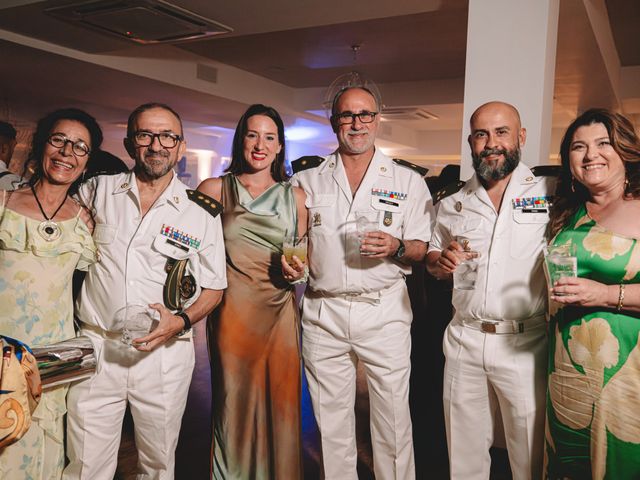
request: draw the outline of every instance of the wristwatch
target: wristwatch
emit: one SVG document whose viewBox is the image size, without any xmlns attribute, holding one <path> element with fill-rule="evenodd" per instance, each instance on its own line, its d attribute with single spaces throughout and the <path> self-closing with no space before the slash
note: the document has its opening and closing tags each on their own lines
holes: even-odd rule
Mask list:
<svg viewBox="0 0 640 480">
<path fill-rule="evenodd" d="M 401 238 L 400 240 L 398 237 L 399 245 L 399 246 L 395 253 L 393 254 L 393 258 L 395 259 L 399 259 L 404 256 L 405 252 L 405 247 L 404 243 Z"/>
<path fill-rule="evenodd" d="M 182 330 L 175 336 L 179 337 L 183 336 L 191 330 L 191 322 L 189 316 L 183 311 L 179 311 L 174 314 L 182 318 L 184 322 L 184 326 Z"/>
</svg>

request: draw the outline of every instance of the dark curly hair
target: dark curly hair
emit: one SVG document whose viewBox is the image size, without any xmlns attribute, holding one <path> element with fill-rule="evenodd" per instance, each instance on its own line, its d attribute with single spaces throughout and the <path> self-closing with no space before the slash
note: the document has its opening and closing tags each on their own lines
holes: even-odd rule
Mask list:
<svg viewBox="0 0 640 480">
<path fill-rule="evenodd" d="M 281 150 L 276 156 L 271 166 L 271 176 L 277 182 L 284 181 L 289 178 L 286 171 L 285 162 L 285 143 L 284 124 L 279 114 L 274 108 L 260 104 L 255 104 L 250 106 L 240 119 L 235 130 L 232 147 L 232 156 L 230 164 L 225 171 L 237 175 L 246 172 L 247 166 L 243 151 L 244 149 L 244 139 L 247 132 L 247 124 L 250 117 L 257 115 L 263 115 L 273 120 L 277 128 L 278 140 L 281 146 Z"/>
<path fill-rule="evenodd" d="M 75 121 L 83 125 L 89 132 L 91 143 L 91 151 L 88 158 L 87 165 L 88 170 L 92 165 L 92 154 L 100 149 L 103 139 L 103 134 L 99 125 L 94 117 L 82 110 L 74 108 L 66 108 L 53 111 L 39 120 L 32 138 L 30 151 L 23 174 L 24 177 L 30 165 L 33 169 L 33 173 L 29 180 L 30 185 L 34 185 L 44 176 L 43 167 L 44 152 L 49 136 L 57 122 L 64 120 L 70 120 Z M 84 178 L 80 177 L 69 187 L 69 194 L 72 195 L 76 193 Z"/>
<path fill-rule="evenodd" d="M 563 137 L 560 149 L 561 163 L 562 167 L 553 204 L 550 210 L 550 220 L 548 228 L 549 239 L 551 238 L 566 225 L 569 220 L 575 213 L 590 197 L 589 191 L 581 184 L 573 179 L 569 161 L 571 145 L 574 135 L 578 128 L 598 123 L 603 124 L 607 130 L 612 147 L 622 160 L 625 168 L 626 178 L 624 197 L 628 199 L 640 198 L 640 140 L 631 122 L 623 115 L 599 108 L 593 108 L 586 111 L 576 118 L 568 127 Z"/>
</svg>

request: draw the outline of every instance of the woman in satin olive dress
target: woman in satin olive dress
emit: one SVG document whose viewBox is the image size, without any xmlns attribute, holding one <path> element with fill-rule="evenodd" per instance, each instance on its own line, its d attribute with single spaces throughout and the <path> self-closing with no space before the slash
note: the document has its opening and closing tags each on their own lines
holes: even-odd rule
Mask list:
<svg viewBox="0 0 640 480">
<path fill-rule="evenodd" d="M 282 243 L 286 233 L 305 234 L 307 222 L 304 191 L 288 184 L 284 165 L 285 143 L 283 122 L 275 109 L 262 105 L 252 105 L 238 122 L 233 142 L 232 161 L 224 177 L 205 180 L 198 189 L 223 204 L 222 218 L 226 249 L 228 286 L 221 304 L 208 321 L 208 335 L 212 373 L 212 408 L 213 424 L 212 477 L 218 479 L 296 479 L 302 477 L 301 428 L 301 380 L 298 312 L 293 283 L 304 281 L 305 265 L 297 259 L 293 269 L 287 265 L 282 254 Z"/>
</svg>

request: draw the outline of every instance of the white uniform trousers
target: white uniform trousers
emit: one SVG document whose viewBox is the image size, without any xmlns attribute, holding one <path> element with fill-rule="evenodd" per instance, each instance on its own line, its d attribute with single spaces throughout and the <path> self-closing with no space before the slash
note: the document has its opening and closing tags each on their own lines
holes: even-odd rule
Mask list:
<svg viewBox="0 0 640 480">
<path fill-rule="evenodd" d="M 135 441 L 138 453 L 137 479 L 165 479 L 170 480 L 174 478 L 175 452 L 195 360 L 194 347 L 190 338 L 173 340 L 150 353 L 139 352 L 121 343 L 114 333 L 109 340 L 91 330 L 84 329 L 83 334 L 88 335 L 94 343 L 98 362 L 96 375 L 71 387 L 68 396 L 67 452 L 70 462 L 63 474 L 64 480 L 112 480 L 116 470 L 123 418 L 127 403 L 130 407 L 135 427 Z"/>
<path fill-rule="evenodd" d="M 547 346 L 545 321 L 538 321 L 520 334 L 496 334 L 486 333 L 462 324 L 455 316 L 445 331 L 443 346 L 446 359 L 443 391 L 444 409 L 450 466 L 450 475 L 452 480 L 489 480 L 491 462 L 489 450 L 493 442 L 494 420 L 498 405 L 501 412 L 510 464 L 514 480 L 533 479 L 541 478 L 543 455 L 546 382 Z"/>
<path fill-rule="evenodd" d="M 310 295 L 305 297 L 302 323 L 303 327 L 302 351 L 315 417 L 320 431 L 324 478 L 341 480 L 356 479 L 357 450 L 356 446 L 354 405 L 356 389 L 356 365 L 358 360 L 364 365 L 370 400 L 370 424 L 375 476 L 379 480 L 415 478 L 412 430 L 408 398 L 411 342 L 410 331 L 412 316 L 405 281 L 401 281 L 381 293 L 378 304 L 347 297 L 326 297 Z"/>
</svg>

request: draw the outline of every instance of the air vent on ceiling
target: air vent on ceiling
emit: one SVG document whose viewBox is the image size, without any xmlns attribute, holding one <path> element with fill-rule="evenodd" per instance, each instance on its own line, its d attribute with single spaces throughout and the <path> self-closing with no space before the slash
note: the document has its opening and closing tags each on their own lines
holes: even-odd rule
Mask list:
<svg viewBox="0 0 640 480">
<path fill-rule="evenodd" d="M 90 2 L 84 2 L 45 9 L 46 12 L 62 20 L 118 36 L 142 44 L 167 43 L 206 37 L 231 32 L 231 28 L 211 19 L 201 16 L 163 0 L 99 0 Z"/>
<path fill-rule="evenodd" d="M 412 121 L 433 120 L 437 120 L 438 116 L 420 108 L 414 107 L 389 107 L 382 110 L 382 118 L 389 120 L 408 120 Z"/>
<path fill-rule="evenodd" d="M 198 63 L 197 65 L 196 76 L 199 79 L 213 83 L 217 83 L 217 74 L 218 72 L 216 68 L 214 67 Z"/>
</svg>

